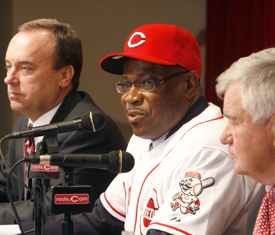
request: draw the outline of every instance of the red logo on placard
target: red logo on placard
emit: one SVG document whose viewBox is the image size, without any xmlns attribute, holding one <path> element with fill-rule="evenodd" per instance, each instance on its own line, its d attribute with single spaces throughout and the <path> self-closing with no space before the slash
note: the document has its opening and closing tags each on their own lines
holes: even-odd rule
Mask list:
<svg viewBox="0 0 275 235">
<path fill-rule="evenodd" d="M 44 171 L 51 172 L 58 172 L 59 167 L 58 166 L 54 166 L 46 164 L 31 164 L 31 171 L 41 171 L 39 172 L 43 171 L 46 172 Z"/>
<path fill-rule="evenodd" d="M 57 204 L 88 204 L 89 202 L 89 194 L 56 194 L 54 199 L 54 203 Z"/>
</svg>

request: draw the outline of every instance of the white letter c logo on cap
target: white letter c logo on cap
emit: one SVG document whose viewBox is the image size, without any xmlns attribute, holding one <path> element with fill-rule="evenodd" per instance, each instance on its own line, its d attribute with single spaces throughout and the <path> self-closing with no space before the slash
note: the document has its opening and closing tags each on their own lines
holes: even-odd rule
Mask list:
<svg viewBox="0 0 275 235">
<path fill-rule="evenodd" d="M 145 40 L 140 40 L 138 43 L 134 44 L 131 43 L 132 39 L 136 36 L 140 36 L 142 39 L 146 39 L 146 37 L 143 33 L 139 32 L 135 32 L 131 37 L 128 42 L 128 47 L 131 48 L 137 47 L 143 44 L 144 42 L 145 44 Z"/>
</svg>

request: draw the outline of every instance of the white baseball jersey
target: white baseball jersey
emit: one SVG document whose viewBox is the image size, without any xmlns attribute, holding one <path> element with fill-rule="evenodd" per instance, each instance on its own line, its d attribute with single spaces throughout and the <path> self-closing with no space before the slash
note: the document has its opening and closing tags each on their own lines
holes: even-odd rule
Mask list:
<svg viewBox="0 0 275 235">
<path fill-rule="evenodd" d="M 135 158 L 135 166 L 132 171 L 118 175 L 100 198 L 105 208 L 116 218 L 125 222 L 125 231 L 134 231 L 136 235 L 145 234 L 148 229 L 155 229 L 173 234 L 212 235 L 245 235 L 246 220 L 248 211 L 259 190 L 260 185 L 250 178 L 246 176 L 237 175 L 233 167 L 233 162 L 228 155 L 228 147 L 221 144 L 219 139 L 227 121 L 222 115 L 218 107 L 210 103 L 208 107 L 199 115 L 184 125 L 175 133 L 149 152 L 149 140 L 142 139 L 136 136 L 132 136 L 127 149 Z"/>
</svg>

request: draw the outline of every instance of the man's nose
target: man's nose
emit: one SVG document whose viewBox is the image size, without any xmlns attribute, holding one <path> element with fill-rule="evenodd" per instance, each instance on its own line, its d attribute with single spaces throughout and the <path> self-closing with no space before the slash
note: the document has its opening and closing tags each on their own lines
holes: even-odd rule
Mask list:
<svg viewBox="0 0 275 235">
<path fill-rule="evenodd" d="M 132 104 L 143 100 L 143 96 L 141 92 L 133 85 L 132 85 L 129 91 L 130 92 L 128 92 L 121 97 L 121 99 L 128 103 Z"/>
<path fill-rule="evenodd" d="M 228 124 L 227 124 L 220 137 L 220 142 L 225 145 L 231 143 L 232 143 L 233 140 L 232 135 L 230 132 L 230 128 Z"/>
<path fill-rule="evenodd" d="M 11 85 L 12 84 L 17 85 L 19 83 L 18 72 L 14 69 L 13 68 L 11 69 L 7 72 L 7 74 L 4 80 L 4 81 L 7 85 Z"/>
</svg>

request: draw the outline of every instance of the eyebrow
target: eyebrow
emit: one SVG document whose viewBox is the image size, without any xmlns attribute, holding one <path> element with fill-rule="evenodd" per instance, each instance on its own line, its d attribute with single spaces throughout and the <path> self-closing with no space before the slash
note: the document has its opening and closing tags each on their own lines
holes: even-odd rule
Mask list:
<svg viewBox="0 0 275 235">
<path fill-rule="evenodd" d="M 229 115 L 224 114 L 224 118 L 225 117 L 232 122 L 241 123 L 243 123 L 244 120 L 242 116 L 234 116 L 229 114 Z"/>
<path fill-rule="evenodd" d="M 223 116 L 229 119 L 229 118 L 233 118 L 233 116 L 232 115 L 228 115 L 224 113 Z"/>
<path fill-rule="evenodd" d="M 28 61 L 20 61 L 19 63 L 21 64 L 34 65 L 32 62 Z M 5 62 L 8 63 L 12 63 L 10 61 L 6 59 Z"/>
<path fill-rule="evenodd" d="M 151 72 L 152 71 L 144 70 L 146 71 L 141 71 L 141 72 L 135 75 L 130 75 L 124 74 L 122 75 L 122 79 L 127 79 L 128 76 L 133 76 L 142 77 L 149 74 L 150 76 Z"/>
<path fill-rule="evenodd" d="M 235 116 L 229 114 L 225 114 L 224 112 L 223 116 L 224 114 L 224 117 L 228 118 L 226 119 L 234 120 L 238 120 L 239 118 Z"/>
</svg>

